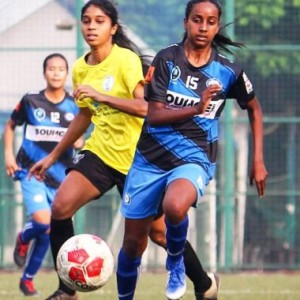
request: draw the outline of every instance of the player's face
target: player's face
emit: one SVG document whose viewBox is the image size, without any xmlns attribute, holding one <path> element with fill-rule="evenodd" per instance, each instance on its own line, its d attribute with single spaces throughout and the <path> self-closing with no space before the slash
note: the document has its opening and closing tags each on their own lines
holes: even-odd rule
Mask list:
<svg viewBox="0 0 300 300">
<path fill-rule="evenodd" d="M 68 72 L 67 68 L 66 63 L 62 58 L 58 57 L 53 57 L 47 61 L 47 63 L 44 75 L 48 88 L 55 89 L 63 89 L 67 78 Z"/>
<path fill-rule="evenodd" d="M 87 8 L 81 19 L 81 30 L 84 38 L 91 48 L 95 49 L 104 45 L 112 43 L 112 37 L 115 33 L 117 29 L 117 25 L 113 26 L 111 20 L 99 7 L 91 5 L 91 6 Z"/>
<path fill-rule="evenodd" d="M 217 7 L 213 4 L 209 2 L 202 2 L 194 5 L 188 18 L 184 20 L 184 26 L 187 33 L 187 41 L 191 43 L 195 48 L 203 48 L 210 47 L 214 37 L 218 33 L 219 27 L 219 12 Z"/>
</svg>

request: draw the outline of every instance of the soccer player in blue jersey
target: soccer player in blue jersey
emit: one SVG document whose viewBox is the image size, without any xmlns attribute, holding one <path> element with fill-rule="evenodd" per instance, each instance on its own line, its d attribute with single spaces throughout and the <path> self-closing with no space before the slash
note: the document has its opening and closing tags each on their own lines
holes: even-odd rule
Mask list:
<svg viewBox="0 0 300 300">
<path fill-rule="evenodd" d="M 30 170 L 31 174 L 42 180 L 44 173 L 64 151 L 92 122 L 93 130 L 83 149 L 74 160 L 74 164 L 69 168 L 67 176 L 61 185 L 55 198 L 52 207 L 50 242 L 53 258 L 55 264 L 58 251 L 63 243 L 74 234 L 72 217 L 80 207 L 93 200 L 98 199 L 114 186 L 122 193 L 126 176 L 132 162 L 136 147 L 147 110 L 147 103 L 144 99 L 144 83 L 143 68 L 139 51 L 126 35 L 122 27 L 119 23 L 118 12 L 110 0 L 91 0 L 86 2 L 81 11 L 81 28 L 84 39 L 90 47 L 90 51 L 81 57 L 74 63 L 72 72 L 76 102 L 81 109 L 62 140 L 47 157 L 36 163 Z M 192 281 L 196 291 L 207 291 L 215 281 L 203 269 L 191 245 L 187 241 L 184 254 L 187 275 Z M 165 248 L 165 225 L 163 221 L 163 216 L 159 215 L 153 223 L 149 235 L 155 243 Z M 59 285 L 57 290 L 46 299 L 50 300 L 77 300 L 79 296 L 59 279 Z"/>
<path fill-rule="evenodd" d="M 216 160 L 218 137 L 218 121 L 227 99 L 235 99 L 241 108 L 247 110 L 252 131 L 253 143 L 253 160 L 250 176 L 250 183 L 255 182 L 259 197 L 264 196 L 267 175 L 263 155 L 263 132 L 262 111 L 250 81 L 241 67 L 220 54 L 221 50 L 230 51 L 229 46 L 242 46 L 221 33 L 220 28 L 221 6 L 217 0 L 191 0 L 187 3 L 184 24 L 185 34 L 182 42 L 170 46 L 160 51 L 155 57 L 146 77 L 145 97 L 148 102 L 148 111 L 131 168 L 126 179 L 122 202 L 122 213 L 125 217 L 125 231 L 123 243 L 118 259 L 117 275 L 119 299 L 126 300 L 133 299 L 141 258 L 147 244 L 150 227 L 161 206 L 165 215 L 167 247 L 167 256 L 166 267 L 168 271 L 168 279 L 165 293 L 168 299 L 180 299 L 186 291 L 185 269 L 183 259 L 188 227 L 188 210 L 199 202 L 206 186 L 214 175 Z M 218 287 L 213 288 L 202 294 L 196 294 L 197 299 L 217 299 Z"/>
<path fill-rule="evenodd" d="M 48 171 L 43 182 L 38 181 L 34 178 L 28 179 L 28 169 L 42 158 L 48 155 L 62 138 L 71 122 L 79 111 L 72 97 L 65 91 L 65 84 L 68 73 L 68 64 L 66 58 L 57 52 L 45 57 L 43 64 L 43 72 L 47 87 L 38 93 L 26 93 L 13 111 L 5 127 L 4 136 L 6 173 L 15 180 L 20 180 L 23 200 L 28 216 L 28 220 L 17 237 L 14 253 L 14 260 L 18 267 L 25 267 L 19 286 L 25 296 L 33 296 L 38 294 L 33 284 L 33 279 L 41 266 L 49 246 L 50 208 L 58 187 L 65 176 L 65 169 L 71 161 L 73 154 L 73 150 L 71 146 Z M 14 153 L 14 142 L 15 130 L 16 126 L 24 126 L 23 135 L 23 141 L 16 157 Z M 77 148 L 83 146 L 83 139 L 79 139 L 73 146 Z M 31 255 L 27 258 L 27 254 L 31 244 Z"/>
</svg>

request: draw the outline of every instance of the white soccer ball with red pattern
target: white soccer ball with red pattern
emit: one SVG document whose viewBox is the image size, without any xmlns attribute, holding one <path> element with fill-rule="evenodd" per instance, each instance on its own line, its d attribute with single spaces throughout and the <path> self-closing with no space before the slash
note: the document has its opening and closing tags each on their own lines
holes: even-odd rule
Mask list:
<svg viewBox="0 0 300 300">
<path fill-rule="evenodd" d="M 97 290 L 107 283 L 113 272 L 114 268 L 114 258 L 110 248 L 104 240 L 97 236 L 89 234 L 80 234 L 74 236 L 66 241 L 59 250 L 57 258 L 57 271 L 59 276 L 66 285 L 72 289 L 77 291 L 86 292 Z"/>
</svg>

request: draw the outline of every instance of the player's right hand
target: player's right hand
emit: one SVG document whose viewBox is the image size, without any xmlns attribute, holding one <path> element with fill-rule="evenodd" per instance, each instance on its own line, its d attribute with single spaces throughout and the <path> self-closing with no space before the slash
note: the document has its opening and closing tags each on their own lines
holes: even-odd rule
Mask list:
<svg viewBox="0 0 300 300">
<path fill-rule="evenodd" d="M 201 95 L 201 100 L 198 105 L 198 114 L 204 114 L 212 99 L 213 98 L 221 91 L 221 86 L 218 84 L 212 84 L 205 89 Z"/>
<path fill-rule="evenodd" d="M 48 156 L 35 163 L 29 170 L 28 172 L 28 176 L 29 180 L 33 175 L 38 181 L 44 181 L 46 176 L 46 173 L 47 169 L 51 167 L 51 166 L 54 162 L 50 156 L 48 154 Z"/>
<path fill-rule="evenodd" d="M 18 165 L 16 161 L 14 156 L 8 156 L 8 154 L 5 158 L 5 162 L 6 172 L 8 176 L 14 177 L 15 172 L 22 169 L 18 166 Z"/>
</svg>

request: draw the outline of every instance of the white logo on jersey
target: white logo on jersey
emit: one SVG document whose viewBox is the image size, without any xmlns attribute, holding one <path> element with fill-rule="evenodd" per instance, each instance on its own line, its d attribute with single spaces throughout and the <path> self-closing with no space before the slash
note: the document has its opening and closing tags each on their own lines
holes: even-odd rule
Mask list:
<svg viewBox="0 0 300 300">
<path fill-rule="evenodd" d="M 180 107 L 193 106 L 197 104 L 200 100 L 199 98 L 195 97 L 188 96 L 184 95 L 171 91 L 168 90 L 167 92 L 166 99 L 167 102 L 169 107 Z"/>
<path fill-rule="evenodd" d="M 76 164 L 86 155 L 82 154 L 76 154 L 73 159 L 73 163 Z"/>
<path fill-rule="evenodd" d="M 75 115 L 73 113 L 69 112 L 67 112 L 64 116 L 65 120 L 69 121 L 70 122 L 74 119 Z"/>
<path fill-rule="evenodd" d="M 37 120 L 40 121 L 44 120 L 46 116 L 46 113 L 44 109 L 42 108 L 38 108 L 34 110 L 34 115 Z"/>
<path fill-rule="evenodd" d="M 108 92 L 109 91 L 111 90 L 114 84 L 114 79 L 112 75 L 108 75 L 108 77 L 107 75 L 103 82 L 103 85 L 102 86 L 104 90 Z"/>
<path fill-rule="evenodd" d="M 199 176 L 197 180 L 198 185 L 200 190 L 202 190 L 204 186 L 203 181 L 201 176 Z"/>
<path fill-rule="evenodd" d="M 59 142 L 62 138 L 67 130 L 67 128 L 60 127 L 54 128 L 56 127 L 42 126 L 38 126 L 28 125 L 26 126 L 25 139 L 38 142 L 42 141 L 53 142 Z"/>
<path fill-rule="evenodd" d="M 175 81 L 179 79 L 181 74 L 181 71 L 179 67 L 177 66 L 175 66 L 171 72 L 171 81 Z"/>
<path fill-rule="evenodd" d="M 200 116 L 204 118 L 210 119 L 214 119 L 215 118 L 218 111 L 222 104 L 223 104 L 224 100 L 225 99 L 219 99 L 217 100 L 212 100 L 206 109 L 204 113 L 199 115 Z"/>
<path fill-rule="evenodd" d="M 33 201 L 36 203 L 40 203 L 43 202 L 43 195 L 41 194 L 38 194 L 34 195 Z"/>
<path fill-rule="evenodd" d="M 249 94 L 253 91 L 253 87 L 251 82 L 245 73 L 243 71 L 243 77 L 247 93 Z"/>
<path fill-rule="evenodd" d="M 131 200 L 131 199 L 129 195 L 129 194 L 126 193 L 124 197 L 124 200 L 125 204 L 130 204 Z"/>
<path fill-rule="evenodd" d="M 206 86 L 208 87 L 212 85 L 219 85 L 222 91 L 223 87 L 222 82 L 217 78 L 211 78 L 206 81 Z"/>
</svg>

